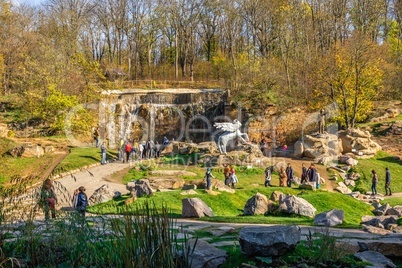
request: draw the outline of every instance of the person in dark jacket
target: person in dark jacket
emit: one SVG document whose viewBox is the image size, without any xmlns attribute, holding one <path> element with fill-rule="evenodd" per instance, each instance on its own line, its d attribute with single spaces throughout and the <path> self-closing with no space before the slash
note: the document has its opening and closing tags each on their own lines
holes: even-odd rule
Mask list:
<svg viewBox="0 0 402 268">
<path fill-rule="evenodd" d="M 86 209 L 88 205 L 88 200 L 87 196 L 85 192 L 86 191 L 85 187 L 81 186 L 78 188 L 79 192 L 77 197 L 76 210 L 78 213 L 79 217 L 85 218 Z"/>
<path fill-rule="evenodd" d="M 287 183 L 287 187 L 291 187 L 294 176 L 294 173 L 293 168 L 292 168 L 290 163 L 289 162 L 286 169 Z"/>
<path fill-rule="evenodd" d="M 207 170 L 205 174 L 204 179 L 206 179 L 206 186 L 207 190 L 211 190 L 211 179 L 215 177 L 213 176 L 210 168 L 207 168 Z"/>
<path fill-rule="evenodd" d="M 304 163 L 302 163 L 302 168 L 301 179 L 301 183 L 307 182 L 307 179 L 308 171 Z"/>
<path fill-rule="evenodd" d="M 315 168 L 315 165 L 312 163 L 309 168 L 307 172 L 307 176 L 310 182 L 315 182 L 317 178 L 317 172 Z"/>
<path fill-rule="evenodd" d="M 391 187 L 390 189 L 391 179 L 391 175 L 388 167 L 386 167 L 385 182 L 385 193 L 386 191 L 385 195 L 387 195 L 391 196 L 392 194 Z"/>
<path fill-rule="evenodd" d="M 375 170 L 372 170 L 372 184 L 371 188 L 372 192 L 372 195 L 376 195 L 377 193 L 376 187 L 378 182 L 378 176 Z"/>
</svg>

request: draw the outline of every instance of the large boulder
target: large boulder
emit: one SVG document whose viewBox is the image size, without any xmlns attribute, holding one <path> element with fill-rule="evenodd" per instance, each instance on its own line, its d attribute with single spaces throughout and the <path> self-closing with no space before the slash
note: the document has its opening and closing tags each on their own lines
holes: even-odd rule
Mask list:
<svg viewBox="0 0 402 268">
<path fill-rule="evenodd" d="M 390 215 L 388 216 L 363 216 L 361 222 L 362 225 L 373 226 L 375 227 L 389 229 L 386 227 L 388 227 L 393 224 L 396 224 L 399 217 L 395 215 Z"/>
<path fill-rule="evenodd" d="M 285 194 L 283 193 L 275 190 L 274 193 L 273 191 L 270 197 L 270 200 L 274 202 L 279 202 L 281 196 Z"/>
<path fill-rule="evenodd" d="M 319 214 L 315 216 L 314 221 L 314 223 L 320 226 L 330 226 L 330 227 L 338 225 L 343 223 L 344 217 L 344 212 L 343 210 L 333 209 Z"/>
<path fill-rule="evenodd" d="M 301 231 L 299 227 L 294 225 L 292 226 L 271 226 L 257 227 L 255 226 L 245 227 L 240 230 L 239 239 L 240 248 L 242 253 L 248 256 L 260 256 L 265 257 L 274 256 L 272 257 L 280 256 L 290 250 L 293 250 L 299 242 L 301 237 Z"/>
<path fill-rule="evenodd" d="M 150 184 L 149 180 L 145 179 L 139 179 L 141 180 L 133 181 L 127 183 L 126 188 L 131 194 L 131 196 L 136 197 L 148 196 L 153 195 L 154 191 L 151 187 Z"/>
<path fill-rule="evenodd" d="M 375 142 L 371 139 L 371 135 L 368 131 L 364 131 L 359 129 L 350 129 L 346 130 L 338 131 L 338 135 L 342 142 L 343 154 L 348 153 L 357 152 L 361 156 L 365 155 L 370 156 L 374 156 L 380 149 L 381 151 L 381 146 Z"/>
<path fill-rule="evenodd" d="M 182 217 L 185 218 L 200 218 L 206 216 L 211 217 L 215 216 L 211 208 L 204 203 L 200 198 L 186 198 L 182 200 Z"/>
<path fill-rule="evenodd" d="M 303 183 L 299 185 L 299 189 L 303 189 L 308 190 L 316 191 L 316 183 L 314 182 L 303 182 Z"/>
<path fill-rule="evenodd" d="M 393 206 L 395 207 L 390 208 L 386 211 L 385 215 L 397 215 L 395 216 L 401 217 L 402 215 L 402 206 L 400 205 L 396 205 L 398 206 Z"/>
<path fill-rule="evenodd" d="M 107 184 L 105 184 L 101 186 L 101 187 L 94 191 L 94 193 L 90 196 L 89 200 L 89 204 L 94 205 L 92 204 L 97 204 L 109 201 L 113 199 L 117 194 L 118 193 Z"/>
<path fill-rule="evenodd" d="M 294 152 L 294 157 L 305 157 L 319 161 L 327 163 L 331 162 L 331 160 L 336 160 L 339 154 L 342 152 L 340 142 L 339 143 L 337 135 L 325 133 L 326 134 L 320 134 L 316 133 L 318 134 L 304 135 L 302 141 L 297 141 L 295 144 L 295 148 L 298 150 Z"/>
<path fill-rule="evenodd" d="M 24 146 L 18 146 L 10 149 L 5 153 L 3 154 L 8 155 L 10 155 L 15 158 L 17 157 L 21 157 L 23 154 L 25 149 Z"/>
<path fill-rule="evenodd" d="M 184 185 L 185 181 L 183 179 L 174 177 L 148 177 L 149 182 L 152 189 L 158 190 L 165 189 L 182 189 Z"/>
<path fill-rule="evenodd" d="M 337 189 L 334 189 L 343 194 L 348 194 L 352 193 L 352 190 L 349 188 L 348 188 L 344 182 L 338 182 L 338 187 L 335 188 Z"/>
<path fill-rule="evenodd" d="M 294 157 L 299 158 L 301 158 L 303 155 L 304 149 L 304 145 L 302 141 L 297 141 L 294 145 L 294 154 L 293 152 Z"/>
<path fill-rule="evenodd" d="M 219 249 L 200 239 L 196 240 L 194 239 L 190 239 L 187 245 L 184 250 L 186 255 L 188 256 L 188 260 L 191 265 L 190 268 L 200 268 L 198 267 L 207 268 L 215 268 L 221 265 L 226 262 L 227 257 L 227 253 L 225 250 Z"/>
<path fill-rule="evenodd" d="M 254 196 L 247 200 L 246 204 L 244 208 L 244 215 L 264 215 L 268 210 L 268 199 L 265 195 L 258 193 L 257 192 Z"/>
<path fill-rule="evenodd" d="M 294 196 L 295 195 L 284 195 L 280 196 L 278 212 L 284 212 L 290 214 L 295 214 L 303 216 L 312 217 L 314 217 L 316 210 L 309 202 L 302 198 Z"/>
<path fill-rule="evenodd" d="M 369 250 L 370 251 L 359 252 L 355 254 L 354 255 L 354 256 L 362 261 L 367 262 L 372 264 L 373 265 L 369 267 L 381 267 L 396 268 L 397 266 L 389 259 L 377 251 Z"/>
<path fill-rule="evenodd" d="M 38 145 L 30 145 L 28 146 L 24 146 L 24 150 L 22 155 L 20 156 L 23 157 L 29 158 L 32 157 L 39 157 L 43 156 L 45 152 L 43 147 L 42 147 Z"/>
<path fill-rule="evenodd" d="M 379 207 L 374 210 L 373 209 L 373 214 L 376 216 L 382 216 L 386 215 L 386 212 L 392 207 L 387 203 Z"/>
</svg>

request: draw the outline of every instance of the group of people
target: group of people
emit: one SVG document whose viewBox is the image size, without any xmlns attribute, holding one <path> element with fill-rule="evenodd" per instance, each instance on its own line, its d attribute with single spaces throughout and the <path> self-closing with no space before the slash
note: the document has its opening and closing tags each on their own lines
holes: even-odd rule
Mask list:
<svg viewBox="0 0 402 268">
<path fill-rule="evenodd" d="M 45 220 L 53 219 L 56 218 L 56 205 L 58 201 L 53 184 L 53 183 L 50 179 L 46 179 L 43 184 L 40 195 L 40 199 L 39 204 L 43 209 L 45 216 Z M 81 186 L 75 190 L 72 200 L 72 207 L 78 214 L 82 218 L 86 217 L 85 216 L 86 209 L 88 205 L 88 198 L 85 192 L 86 191 L 85 187 Z"/>
<path fill-rule="evenodd" d="M 224 168 L 223 172 L 225 180 L 225 185 L 230 187 L 232 188 L 236 188 L 236 184 L 238 183 L 238 179 L 236 175 L 236 172 L 233 166 L 225 164 L 224 163 Z M 206 181 L 206 189 L 211 190 L 212 184 L 212 178 L 216 178 L 212 175 L 211 168 L 207 168 L 204 178 Z"/>
<path fill-rule="evenodd" d="M 308 169 L 304 163 L 302 164 L 301 179 L 301 183 L 310 182 L 315 182 L 318 189 L 320 187 L 319 176 L 314 164 L 312 163 Z M 290 163 L 288 163 L 286 168 L 283 166 L 280 167 L 279 174 L 279 186 L 284 187 L 291 187 L 294 179 L 294 171 Z M 264 170 L 265 176 L 265 180 L 264 187 L 272 186 L 271 182 L 272 176 L 273 166 L 269 166 Z"/>
<path fill-rule="evenodd" d="M 168 145 L 170 141 L 165 136 L 161 144 L 158 141 L 155 143 L 151 140 L 141 142 L 133 141 L 128 141 L 121 140 L 118 152 L 118 160 L 124 163 L 128 163 L 131 160 L 140 160 L 154 158 L 159 158 L 162 151 Z M 106 143 L 102 142 L 100 146 L 101 154 L 101 164 L 103 165 L 107 163 L 107 154 Z M 98 139 L 95 139 L 95 146 L 98 147 Z"/>
<path fill-rule="evenodd" d="M 157 140 L 155 144 L 155 142 L 151 140 L 141 142 L 133 141 L 135 142 L 121 140 L 120 145 L 119 156 L 119 160 L 126 163 L 132 160 L 140 160 L 154 158 L 159 158 L 162 150 L 169 144 L 169 141 L 166 136 L 165 136 L 161 144 Z"/>
<path fill-rule="evenodd" d="M 391 196 L 392 195 L 391 184 L 391 175 L 390 171 L 388 167 L 386 167 L 385 170 L 385 195 L 388 196 L 388 195 Z M 377 189 L 377 185 L 379 180 L 377 172 L 374 170 L 372 170 L 372 187 L 371 185 L 372 195 L 374 196 L 378 194 Z"/>
</svg>

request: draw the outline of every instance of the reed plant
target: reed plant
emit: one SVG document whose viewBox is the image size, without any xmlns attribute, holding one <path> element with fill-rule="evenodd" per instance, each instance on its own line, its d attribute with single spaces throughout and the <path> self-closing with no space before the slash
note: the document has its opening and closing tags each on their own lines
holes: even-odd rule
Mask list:
<svg viewBox="0 0 402 268">
<path fill-rule="evenodd" d="M 194 243 L 190 246 L 187 235 L 178 239 L 178 226 L 169 216 L 169 211 L 166 206 L 158 207 L 151 203 L 143 203 L 135 208 L 131 207 L 119 208 L 122 215 L 110 216 L 99 216 L 83 219 L 73 212 L 49 221 L 36 221 L 28 220 L 20 223 L 18 228 L 13 231 L 14 236 L 4 249 L 5 255 L 11 260 L 17 260 L 29 267 L 159 267 L 185 268 L 191 266 L 191 255 L 195 247 Z"/>
</svg>

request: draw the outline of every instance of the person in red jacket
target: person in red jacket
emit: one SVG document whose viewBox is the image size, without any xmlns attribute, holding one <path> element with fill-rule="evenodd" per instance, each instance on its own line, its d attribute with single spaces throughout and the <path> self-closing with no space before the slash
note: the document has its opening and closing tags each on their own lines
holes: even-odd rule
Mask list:
<svg viewBox="0 0 402 268">
<path fill-rule="evenodd" d="M 125 154 L 126 152 L 125 162 L 128 163 L 128 161 L 129 161 L 132 149 L 132 147 L 131 143 L 127 141 L 125 147 Z"/>
</svg>

